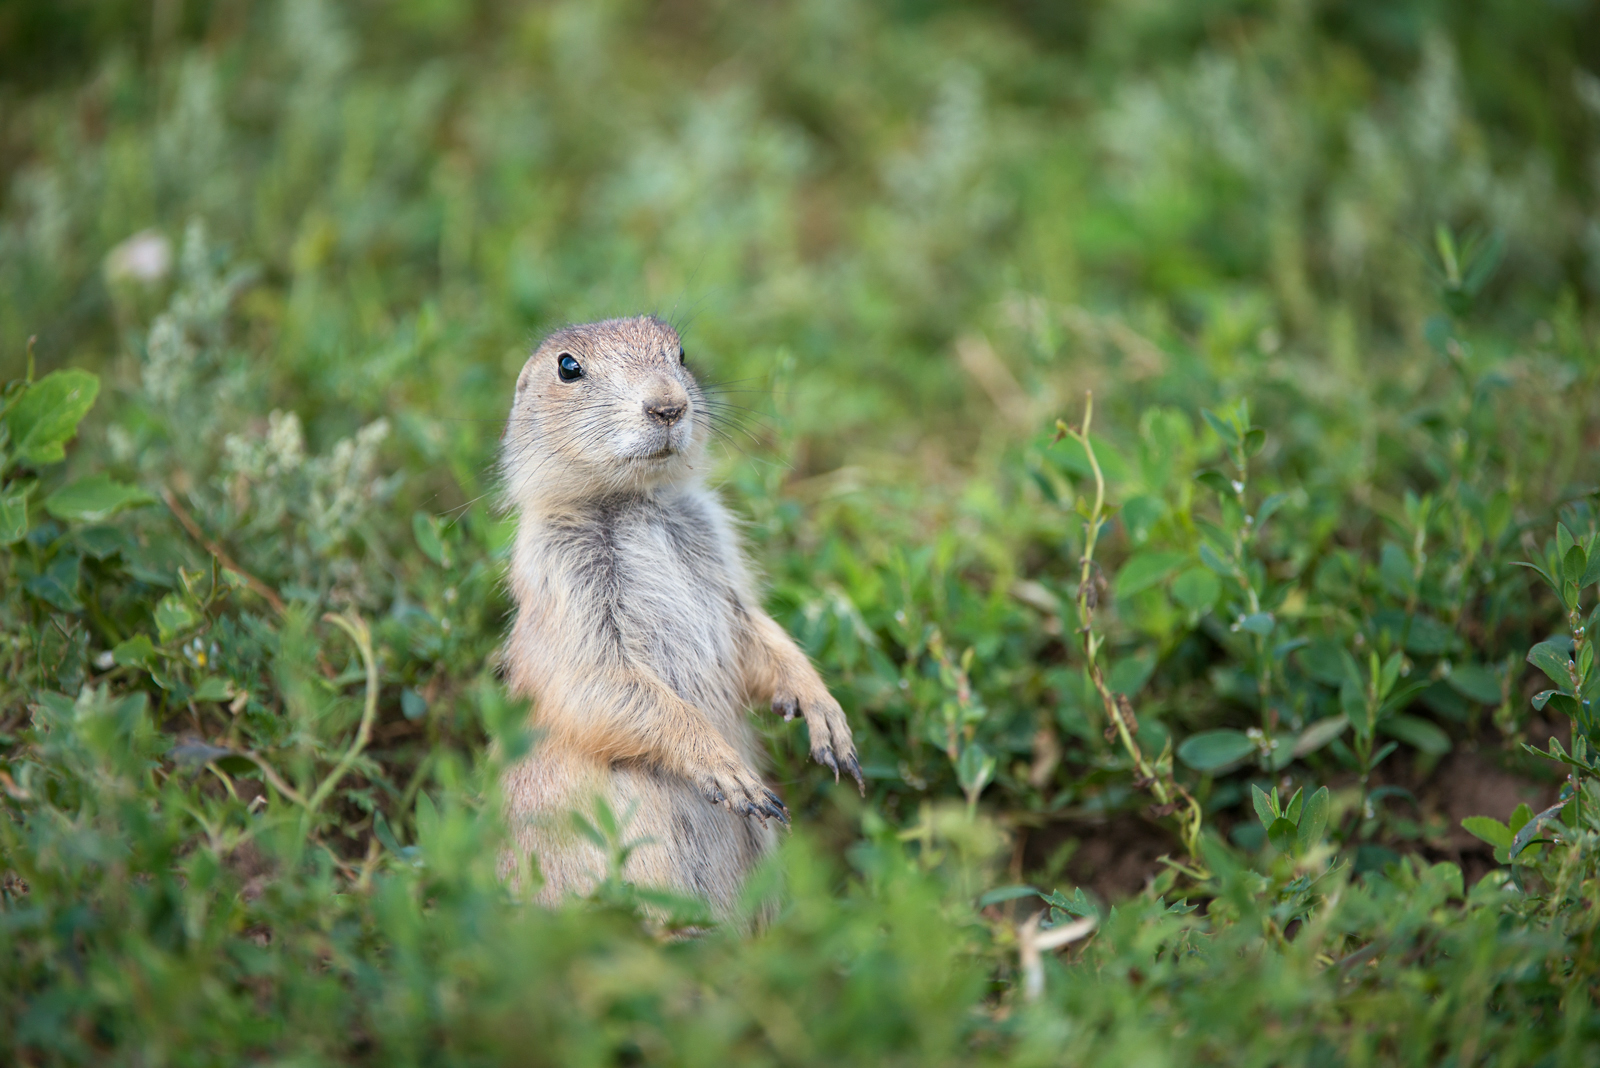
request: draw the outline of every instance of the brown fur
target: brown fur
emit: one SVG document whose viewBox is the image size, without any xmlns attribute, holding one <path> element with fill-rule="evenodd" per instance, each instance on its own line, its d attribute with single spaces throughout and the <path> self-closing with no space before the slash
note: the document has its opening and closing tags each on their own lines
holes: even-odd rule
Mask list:
<svg viewBox="0 0 1600 1068">
<path fill-rule="evenodd" d="M 605 854 L 571 829 L 570 812 L 587 812 L 597 796 L 628 821 L 623 837 L 638 842 L 622 874 L 632 882 L 699 896 L 726 916 L 750 867 L 773 845 L 772 818 L 786 823 L 789 814 L 759 774 L 760 748 L 745 713 L 753 704 L 807 720 L 815 760 L 861 777 L 846 717 L 809 660 L 759 605 L 729 517 L 703 481 L 710 415 L 704 395 L 681 359 L 680 341 L 674 329 L 650 316 L 569 327 L 544 340 L 520 373 L 501 460 L 510 504 L 520 517 L 509 581 L 519 610 L 502 657 L 512 691 L 534 698 L 533 725 L 543 733 L 532 754 L 508 770 L 502 788 L 513 842 L 500 864 L 509 876 L 523 854 L 533 853 L 545 881 L 539 896 L 547 902 L 588 891 L 605 873 Z M 583 377 L 568 383 L 557 375 L 563 354 L 580 362 Z"/>
</svg>

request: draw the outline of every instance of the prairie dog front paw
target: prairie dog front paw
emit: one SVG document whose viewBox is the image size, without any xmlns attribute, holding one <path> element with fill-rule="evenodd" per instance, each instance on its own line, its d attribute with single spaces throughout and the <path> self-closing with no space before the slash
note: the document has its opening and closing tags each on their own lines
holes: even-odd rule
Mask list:
<svg viewBox="0 0 1600 1068">
<path fill-rule="evenodd" d="M 785 825 L 789 824 L 789 814 L 782 800 L 768 788 L 755 772 L 736 762 L 728 761 L 705 773 L 698 783 L 702 793 L 711 804 L 724 804 L 735 814 L 758 819 L 775 818 Z"/>
<path fill-rule="evenodd" d="M 841 705 L 825 689 L 818 687 L 781 688 L 772 699 L 772 710 L 788 721 L 800 714 L 806 722 L 811 741 L 810 754 L 815 761 L 829 768 L 837 781 L 841 768 L 853 776 L 861 794 L 865 794 L 864 782 L 851 732 Z"/>
</svg>

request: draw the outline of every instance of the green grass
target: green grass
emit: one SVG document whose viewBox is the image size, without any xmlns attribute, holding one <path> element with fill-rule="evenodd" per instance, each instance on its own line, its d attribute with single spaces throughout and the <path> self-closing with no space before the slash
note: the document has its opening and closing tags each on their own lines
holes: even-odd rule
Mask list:
<svg viewBox="0 0 1600 1068">
<path fill-rule="evenodd" d="M 16 1064 L 1058 1064 L 1591 1063 L 1599 1046 L 1600 799 L 1593 650 L 1598 562 L 1600 123 L 1600 11 L 1589 5 L 1287 4 L 568 4 L 175 2 L 0 5 L 0 536 L 0 1049 Z M 853 720 L 869 779 L 865 802 L 806 761 L 802 726 L 760 720 L 796 829 L 750 890 L 784 902 L 771 926 L 670 936 L 697 915 L 611 878 L 591 900 L 551 912 L 515 900 L 495 878 L 497 768 L 532 743 L 492 669 L 509 608 L 501 577 L 511 521 L 494 507 L 493 457 L 515 375 L 536 337 L 559 323 L 649 309 L 680 324 L 694 371 L 742 408 L 716 461 L 777 615 L 815 658 Z M 1494 774 L 1530 803 L 1468 822 L 1441 799 Z M 1084 917 L 1095 929 L 1042 954 L 1036 942 Z M 621 856 L 627 827 L 592 828 Z"/>
</svg>

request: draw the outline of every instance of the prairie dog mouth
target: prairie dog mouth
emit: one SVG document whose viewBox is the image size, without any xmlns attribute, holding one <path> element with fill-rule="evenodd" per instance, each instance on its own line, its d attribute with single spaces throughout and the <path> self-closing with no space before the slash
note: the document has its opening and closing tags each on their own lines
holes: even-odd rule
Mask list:
<svg viewBox="0 0 1600 1068">
<path fill-rule="evenodd" d="M 640 459 L 651 461 L 660 461 L 665 460 L 675 455 L 677 451 L 673 446 L 669 444 L 656 452 L 640 457 Z"/>
</svg>

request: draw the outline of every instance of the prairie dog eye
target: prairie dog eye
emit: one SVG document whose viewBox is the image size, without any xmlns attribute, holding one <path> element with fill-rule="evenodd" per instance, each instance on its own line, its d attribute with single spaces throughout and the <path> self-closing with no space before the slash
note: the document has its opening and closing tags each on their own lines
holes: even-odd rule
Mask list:
<svg viewBox="0 0 1600 1068">
<path fill-rule="evenodd" d="M 572 382 L 582 377 L 584 373 L 582 367 L 572 355 L 563 352 L 558 359 L 558 375 L 562 382 Z"/>
<path fill-rule="evenodd" d="M 679 354 L 680 365 L 686 364 L 686 357 L 685 350 L 681 344 L 679 350 L 678 356 Z"/>
</svg>

